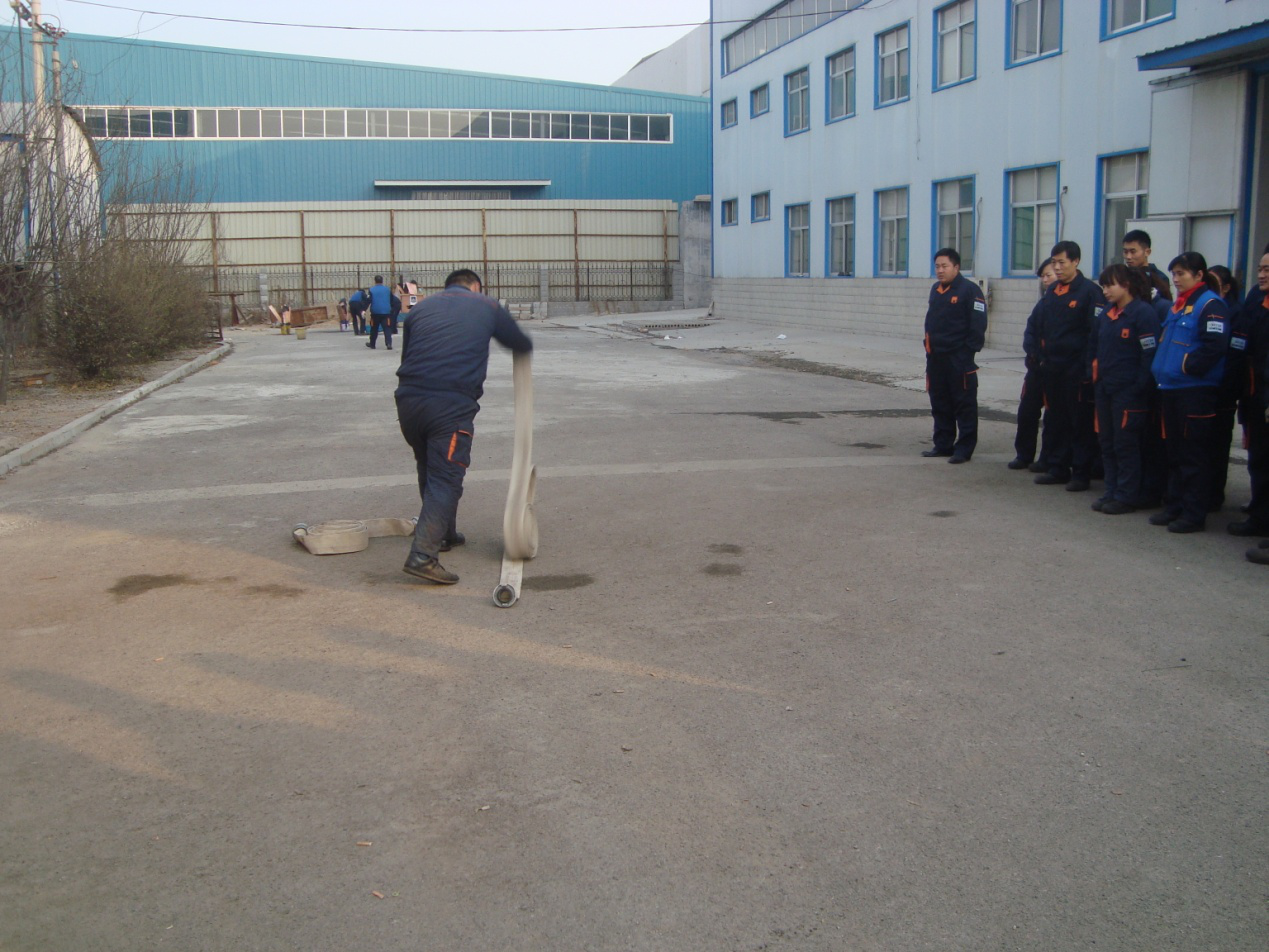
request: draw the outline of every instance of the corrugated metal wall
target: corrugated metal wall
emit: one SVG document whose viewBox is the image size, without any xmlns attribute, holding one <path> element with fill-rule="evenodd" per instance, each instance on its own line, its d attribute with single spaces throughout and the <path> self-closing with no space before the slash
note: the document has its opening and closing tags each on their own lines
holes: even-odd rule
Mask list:
<svg viewBox="0 0 1269 952">
<path fill-rule="evenodd" d="M 341 296 L 375 275 L 417 277 L 445 273 L 457 267 L 472 267 L 489 276 L 490 287 L 500 287 L 501 296 L 519 300 L 643 300 L 667 298 L 671 272 L 679 257 L 677 205 L 664 201 L 589 202 L 452 202 L 408 202 L 388 208 L 376 203 L 317 203 L 300 207 L 273 203 L 216 205 L 184 213 L 190 218 L 187 261 L 210 268 L 213 291 L 249 293 L 263 282 L 290 302 Z M 133 205 L 113 222 L 117 227 L 138 216 L 178 213 Z"/>
</svg>

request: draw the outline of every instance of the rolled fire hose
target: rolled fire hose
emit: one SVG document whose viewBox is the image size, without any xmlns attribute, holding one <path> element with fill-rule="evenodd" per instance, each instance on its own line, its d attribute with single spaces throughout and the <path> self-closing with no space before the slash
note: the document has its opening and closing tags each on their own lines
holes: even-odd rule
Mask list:
<svg viewBox="0 0 1269 952">
<path fill-rule="evenodd" d="M 504 552 L 500 582 L 493 592 L 494 604 L 508 609 L 518 600 L 523 577 L 523 562 L 536 556 L 538 548 L 538 529 L 534 506 L 536 482 L 536 470 L 532 463 L 532 402 L 531 353 L 514 353 L 513 358 L 514 416 L 514 446 L 509 488 L 503 522 Z"/>
<path fill-rule="evenodd" d="M 314 555 L 330 555 L 354 553 L 365 550 L 369 545 L 370 539 L 384 537 L 407 537 L 413 535 L 417 521 L 417 517 L 409 519 L 387 518 L 360 520 L 334 520 L 315 525 L 299 524 L 293 530 L 293 539 Z"/>
</svg>

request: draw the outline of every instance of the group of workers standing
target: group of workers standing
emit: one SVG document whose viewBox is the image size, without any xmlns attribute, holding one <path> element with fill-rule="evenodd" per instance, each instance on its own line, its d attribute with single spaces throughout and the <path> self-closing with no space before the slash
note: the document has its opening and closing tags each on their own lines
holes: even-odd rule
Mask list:
<svg viewBox="0 0 1269 952">
<path fill-rule="evenodd" d="M 1091 508 L 1108 516 L 1157 509 L 1148 522 L 1179 534 L 1204 531 L 1208 515 L 1223 508 L 1234 422 L 1241 421 L 1252 489 L 1245 518 L 1227 525 L 1234 536 L 1269 537 L 1269 313 L 1269 246 L 1258 264 L 1256 288 L 1243 299 L 1229 269 L 1208 264 L 1199 252 L 1180 253 L 1168 266 L 1172 282 L 1150 262 L 1151 238 L 1137 229 L 1123 237 L 1124 262 L 1105 267 L 1095 284 L 1078 270 L 1082 251 L 1074 241 L 1059 241 L 1038 271 L 1043 290 L 1024 331 L 1025 377 L 1017 416 L 1016 457 L 1007 467 L 1035 473 L 1035 483 L 1086 492 L 1094 479 L 1104 479 L 1104 491 Z M 984 346 L 987 308 L 980 287 L 960 274 L 957 251 L 946 247 L 935 254 L 935 276 L 925 323 L 927 382 L 933 420 L 933 447 L 922 454 L 960 464 L 971 459 L 977 439 L 977 367 L 973 356 Z M 1249 561 L 1269 565 L 1269 540 L 1246 552 Z"/>
<path fill-rule="evenodd" d="M 379 335 L 382 331 L 386 350 L 392 350 L 392 337 L 396 331 L 398 317 L 402 310 L 401 297 L 383 283 L 382 275 L 376 275 L 371 288 L 355 290 L 347 299 L 347 308 L 355 336 L 369 335 L 366 348 L 375 349 Z"/>
</svg>

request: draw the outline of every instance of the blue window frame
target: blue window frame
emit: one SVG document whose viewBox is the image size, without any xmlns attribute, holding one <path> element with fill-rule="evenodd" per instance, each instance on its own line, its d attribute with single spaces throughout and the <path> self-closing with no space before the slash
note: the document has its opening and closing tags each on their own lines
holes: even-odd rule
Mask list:
<svg viewBox="0 0 1269 952">
<path fill-rule="evenodd" d="M 906 277 L 908 273 L 909 203 L 909 189 L 907 186 L 875 191 L 874 196 L 874 273 L 880 277 Z"/>
<path fill-rule="evenodd" d="M 856 243 L 855 196 L 851 195 L 832 198 L 826 201 L 826 276 L 831 277 L 855 277 L 855 247 Z"/>
<path fill-rule="evenodd" d="M 785 206 L 785 277 L 809 277 L 810 247 L 810 208 L 809 203 Z"/>
<path fill-rule="evenodd" d="M 1175 0 L 1102 0 L 1101 21 L 1101 39 L 1104 40 L 1171 20 L 1175 17 Z"/>
<path fill-rule="evenodd" d="M 738 113 L 737 100 L 733 98 L 722 103 L 721 108 L 721 128 L 725 129 L 737 125 L 738 121 Z"/>
<path fill-rule="evenodd" d="M 1006 24 L 1006 69 L 1060 54 L 1062 49 L 1063 0 L 1003 0 L 1007 3 Z"/>
<path fill-rule="evenodd" d="M 976 14 L 977 0 L 954 0 L 934 10 L 934 90 L 944 89 L 974 80 L 976 76 Z"/>
<path fill-rule="evenodd" d="M 1097 204 L 1095 212 L 1095 225 L 1093 255 L 1094 269 L 1122 261 L 1122 240 L 1128 220 L 1147 217 L 1148 212 L 1149 156 L 1148 150 L 1135 150 L 1098 156 L 1096 183 Z"/>
<path fill-rule="evenodd" d="M 763 191 L 765 192 L 756 193 L 751 196 L 751 222 L 769 221 L 770 217 L 770 191 Z"/>
<path fill-rule="evenodd" d="M 725 227 L 730 226 L 734 226 L 738 224 L 738 198 L 731 198 L 722 201 L 720 207 L 720 224 Z"/>
<path fill-rule="evenodd" d="M 1004 178 L 1004 224 L 1003 273 L 1009 275 L 1031 275 L 1045 258 L 1060 232 L 1060 210 L 1058 202 L 1060 191 L 1060 169 L 1057 163 L 1006 170 Z"/>
<path fill-rule="evenodd" d="M 833 122 L 854 116 L 856 112 L 856 48 L 852 46 L 826 57 L 826 122 Z"/>
<path fill-rule="evenodd" d="M 751 117 L 754 117 L 765 114 L 770 111 L 769 94 L 769 84 L 765 83 L 750 91 L 750 103 Z"/>
<path fill-rule="evenodd" d="M 784 76 L 785 92 L 785 135 L 790 136 L 807 131 L 810 126 L 810 102 L 809 67 L 803 67 Z"/>
<path fill-rule="evenodd" d="M 876 61 L 875 68 L 875 107 L 879 108 L 907 101 L 910 97 L 910 32 L 908 23 L 904 23 L 877 34 L 875 38 Z"/>
<path fill-rule="evenodd" d="M 932 182 L 932 244 L 935 249 L 949 247 L 956 249 L 961 257 L 961 270 L 969 275 L 974 270 L 976 219 L 976 181 L 974 175 Z"/>
</svg>

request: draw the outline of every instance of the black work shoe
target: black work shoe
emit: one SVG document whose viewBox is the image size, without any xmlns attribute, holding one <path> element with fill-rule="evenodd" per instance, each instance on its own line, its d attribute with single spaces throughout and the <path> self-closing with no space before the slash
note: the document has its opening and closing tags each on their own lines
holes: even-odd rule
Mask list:
<svg viewBox="0 0 1269 952">
<path fill-rule="evenodd" d="M 386 344 L 386 350 L 390 351 L 394 349 L 393 348 L 392 345 L 388 344 L 387 346 Z"/>
<path fill-rule="evenodd" d="M 1030 463 L 1027 467 L 1028 471 L 1032 473 L 1039 474 L 1045 473 L 1049 470 L 1045 463 L 1039 461 Z"/>
<path fill-rule="evenodd" d="M 970 458 L 971 457 L 953 454 L 948 460 L 948 464 L 960 464 L 969 462 Z"/>
<path fill-rule="evenodd" d="M 1031 461 L 1023 459 L 1022 457 L 1017 457 L 1006 464 L 1008 469 L 1017 471 L 1027 469 L 1032 465 Z"/>
<path fill-rule="evenodd" d="M 1117 500 L 1107 500 L 1101 510 L 1103 514 L 1114 515 L 1129 514 L 1136 511 L 1136 507 L 1128 503 Z"/>
<path fill-rule="evenodd" d="M 926 458 L 945 457 L 950 457 L 953 455 L 951 450 L 940 450 L 936 448 L 932 448 L 921 452 L 921 456 Z"/>
<path fill-rule="evenodd" d="M 1106 504 L 1110 501 L 1105 497 L 1101 497 L 1092 503 L 1090 507 L 1093 511 L 1102 512 Z"/>
<path fill-rule="evenodd" d="M 1254 547 L 1247 550 L 1244 557 L 1249 561 L 1258 564 L 1269 565 L 1269 547 L 1263 546 Z"/>
<path fill-rule="evenodd" d="M 439 552 L 445 552 L 449 551 L 453 548 L 465 544 L 466 540 L 464 534 L 456 531 L 453 536 L 442 540 L 439 546 Z"/>
<path fill-rule="evenodd" d="M 1170 533 L 1186 534 L 1205 531 L 1205 525 L 1193 522 L 1182 518 L 1178 518 L 1168 524 L 1167 529 Z"/>
<path fill-rule="evenodd" d="M 1090 487 L 1090 482 L 1087 480 L 1075 479 L 1071 479 L 1065 486 L 1066 491 L 1071 492 L 1080 492 L 1087 491 Z"/>
<path fill-rule="evenodd" d="M 1148 522 L 1152 525 L 1159 526 L 1168 526 L 1178 518 L 1178 513 L 1164 509 L 1152 515 L 1148 518 Z"/>
<path fill-rule="evenodd" d="M 366 342 L 365 346 L 369 349 L 376 349 L 376 347 L 374 343 L 370 342 Z"/>
<path fill-rule="evenodd" d="M 1246 537 L 1269 536 L 1269 528 L 1258 524 L 1250 519 L 1240 521 L 1228 524 L 1227 528 L 1227 532 L 1232 535 L 1240 537 Z"/>
<path fill-rule="evenodd" d="M 1060 477 L 1048 472 L 1046 472 L 1037 476 L 1034 480 L 1035 485 L 1065 485 L 1070 481 L 1069 478 Z"/>
<path fill-rule="evenodd" d="M 459 576 L 445 569 L 436 558 L 419 555 L 411 554 L 403 568 L 405 573 L 418 578 L 440 584 L 453 584 L 459 582 Z"/>
</svg>

